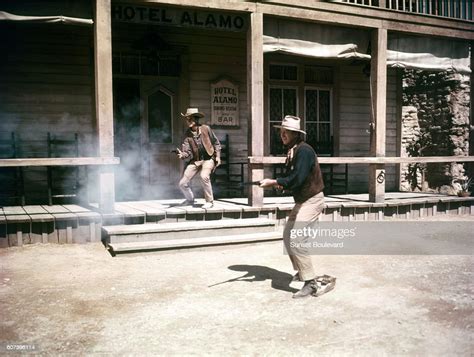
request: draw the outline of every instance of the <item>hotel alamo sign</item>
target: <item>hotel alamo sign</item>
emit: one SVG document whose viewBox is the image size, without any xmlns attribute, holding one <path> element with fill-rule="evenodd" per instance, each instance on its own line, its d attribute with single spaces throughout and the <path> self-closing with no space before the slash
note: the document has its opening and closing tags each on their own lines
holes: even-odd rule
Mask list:
<svg viewBox="0 0 474 357">
<path fill-rule="evenodd" d="M 247 22 L 246 17 L 235 13 L 213 12 L 191 9 L 187 9 L 167 7 L 155 7 L 120 4 L 112 4 L 111 14 L 113 21 L 167 26 L 186 27 L 216 30 L 235 31 L 246 31 L 247 27 Z"/>
<path fill-rule="evenodd" d="M 227 78 L 222 78 L 210 84 L 211 86 L 211 125 L 218 126 L 239 126 L 239 86 Z"/>
</svg>

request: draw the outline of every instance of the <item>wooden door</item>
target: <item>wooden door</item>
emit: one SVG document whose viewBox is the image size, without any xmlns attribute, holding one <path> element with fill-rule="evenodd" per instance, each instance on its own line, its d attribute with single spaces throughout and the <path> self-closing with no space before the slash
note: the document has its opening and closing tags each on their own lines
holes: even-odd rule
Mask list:
<svg viewBox="0 0 474 357">
<path fill-rule="evenodd" d="M 178 93 L 179 83 L 177 79 L 169 78 L 161 79 L 145 79 L 140 81 L 140 89 L 142 101 L 141 120 L 141 134 L 142 146 L 144 154 L 142 158 L 143 195 L 142 199 L 160 199 L 181 197 L 178 186 L 181 170 L 181 162 L 172 151 L 180 147 L 183 134 L 183 125 L 178 106 Z"/>
</svg>

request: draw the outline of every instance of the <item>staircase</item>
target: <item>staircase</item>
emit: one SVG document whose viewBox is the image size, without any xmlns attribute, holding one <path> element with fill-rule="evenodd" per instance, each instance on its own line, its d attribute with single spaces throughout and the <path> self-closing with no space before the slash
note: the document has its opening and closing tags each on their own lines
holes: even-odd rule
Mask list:
<svg viewBox="0 0 474 357">
<path fill-rule="evenodd" d="M 152 223 L 132 225 L 102 226 L 102 238 L 105 243 L 112 253 L 153 250 L 196 247 L 214 245 L 244 243 L 282 239 L 282 231 L 277 229 L 277 221 L 263 218 L 251 218 L 247 219 L 237 219 L 206 221 L 188 221 L 172 223 Z"/>
</svg>

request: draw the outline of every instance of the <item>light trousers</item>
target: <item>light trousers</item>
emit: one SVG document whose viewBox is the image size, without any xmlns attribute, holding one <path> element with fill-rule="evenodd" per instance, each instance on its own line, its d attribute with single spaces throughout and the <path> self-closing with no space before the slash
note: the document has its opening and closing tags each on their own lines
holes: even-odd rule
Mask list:
<svg viewBox="0 0 474 357">
<path fill-rule="evenodd" d="M 300 280 L 305 281 L 313 279 L 317 276 L 314 269 L 312 255 L 308 254 L 304 249 L 297 249 L 293 247 L 290 247 L 291 238 L 290 237 L 292 229 L 296 228 L 300 229 L 316 221 L 318 217 L 322 212 L 324 208 L 324 194 L 321 192 L 302 203 L 296 203 L 289 216 L 285 227 L 283 236 L 285 247 L 288 253 L 294 269 L 298 272 Z"/>
<path fill-rule="evenodd" d="M 210 176 L 214 168 L 215 164 L 214 159 L 204 160 L 198 161 L 191 163 L 187 166 L 179 183 L 179 187 L 185 197 L 189 201 L 194 201 L 194 195 L 191 189 L 189 183 L 199 171 L 201 184 L 203 189 L 206 202 L 213 202 L 213 194 Z"/>
</svg>

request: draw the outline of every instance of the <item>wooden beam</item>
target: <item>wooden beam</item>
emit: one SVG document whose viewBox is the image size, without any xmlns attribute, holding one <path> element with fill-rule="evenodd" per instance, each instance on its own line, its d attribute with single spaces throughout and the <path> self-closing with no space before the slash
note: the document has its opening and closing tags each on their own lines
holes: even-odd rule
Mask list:
<svg viewBox="0 0 474 357">
<path fill-rule="evenodd" d="M 423 18 L 421 18 L 419 22 L 415 23 L 411 23 L 403 22 L 392 20 L 383 20 L 383 28 L 392 31 L 409 33 L 414 35 L 429 36 L 435 36 L 439 37 L 452 38 L 458 40 L 472 40 L 474 37 L 474 33 L 473 31 L 453 29 L 449 27 L 441 27 L 443 26 L 436 27 L 428 25 L 425 23 L 420 23 Z M 472 30 L 473 26 L 470 25 Z"/>
<path fill-rule="evenodd" d="M 95 87 L 96 121 L 98 137 L 98 152 L 100 157 L 114 157 L 114 151 L 113 100 L 112 69 L 111 16 L 111 0 L 95 0 L 95 7 L 94 38 Z M 109 166 L 105 166 L 100 169 L 99 176 L 99 206 L 103 213 L 114 212 L 115 194 L 115 181 L 113 169 Z"/>
<path fill-rule="evenodd" d="M 321 164 L 390 164 L 413 163 L 436 163 L 459 162 L 474 162 L 474 156 L 435 156 L 431 157 L 318 157 L 318 162 Z M 287 157 L 259 157 L 249 156 L 249 164 L 258 164 L 267 165 L 284 164 Z"/>
<path fill-rule="evenodd" d="M 5 159 L 0 159 L 0 167 L 15 167 L 38 166 L 78 166 L 101 165 L 116 165 L 120 163 L 120 159 L 117 157 L 75 157 L 67 158 L 63 157 L 61 158 L 27 158 Z"/>
<path fill-rule="evenodd" d="M 371 28 L 384 28 L 390 31 L 398 31 L 421 35 L 427 34 L 458 39 L 472 40 L 474 36 L 474 29 L 470 21 L 417 14 L 391 10 L 381 7 L 358 6 L 348 3 L 339 3 L 323 2 L 319 0 L 268 0 L 264 2 L 214 0 L 129 0 L 127 3 L 150 6 L 170 5 L 216 11 L 251 12 L 258 12 L 268 15 L 281 16 L 300 20 L 313 21 L 330 24 Z M 121 0 L 112 2 L 123 3 Z"/>
<path fill-rule="evenodd" d="M 229 11 L 236 12 L 234 11 L 256 12 L 256 4 L 252 2 L 239 1 L 219 0 L 209 0 L 205 1 L 201 0 L 200 1 L 192 0 L 129 0 L 125 1 L 121 0 L 113 1 L 113 3 L 117 3 L 138 4 L 145 6 L 158 6 L 162 5 L 183 6 L 191 8 L 195 8 L 200 9 L 218 11 L 216 10 L 225 11 Z"/>
<path fill-rule="evenodd" d="M 318 5 L 311 8 L 303 8 L 291 7 L 287 5 L 262 4 L 258 4 L 258 9 L 266 15 L 270 15 L 288 18 L 298 20 L 313 21 L 327 24 L 371 28 L 378 28 L 382 27 L 382 19 L 357 16 L 350 12 L 346 12 L 328 11 L 328 9 Z"/>
<path fill-rule="evenodd" d="M 372 50 L 371 69 L 370 81 L 371 91 L 371 119 L 370 128 L 371 132 L 370 139 L 370 152 L 372 156 L 379 157 L 384 157 L 386 153 L 386 107 L 387 85 L 387 68 L 386 64 L 387 52 L 387 30 L 383 29 L 375 29 L 372 33 L 371 46 Z M 383 202 L 385 193 L 385 169 L 383 164 L 372 164 L 369 168 L 369 200 L 373 202 Z"/>
<path fill-rule="evenodd" d="M 370 7 L 338 2 L 337 4 L 328 2 L 300 0 L 278 0 L 274 1 L 265 1 L 265 4 L 258 4 L 258 10 L 266 15 L 271 15 L 287 17 L 292 17 L 296 19 L 323 22 L 349 26 L 353 26 L 371 28 L 384 28 L 390 31 L 398 31 L 421 35 L 426 34 L 461 39 L 472 40 L 474 35 L 474 29 L 471 22 L 457 19 L 431 16 L 424 14 L 416 14 L 382 8 Z"/>
<path fill-rule="evenodd" d="M 263 85 L 264 79 L 263 70 L 263 14 L 257 12 L 250 14 L 250 25 L 247 34 L 247 87 L 249 111 L 249 155 L 264 156 L 264 110 L 263 106 L 264 100 L 264 90 Z M 257 186 L 252 186 L 249 190 L 248 203 L 253 206 L 263 206 L 263 189 Z M 249 180 L 254 181 L 260 180 L 264 178 L 264 174 L 263 165 L 249 165 Z"/>
</svg>

